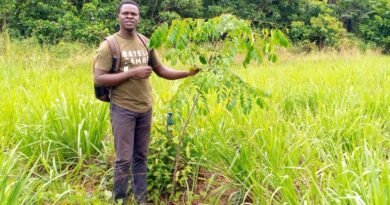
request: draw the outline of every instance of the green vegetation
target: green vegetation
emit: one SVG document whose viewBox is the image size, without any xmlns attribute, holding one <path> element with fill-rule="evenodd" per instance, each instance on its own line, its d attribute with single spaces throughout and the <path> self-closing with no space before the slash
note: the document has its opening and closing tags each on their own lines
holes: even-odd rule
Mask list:
<svg viewBox="0 0 390 205">
<path fill-rule="evenodd" d="M 212 80 L 206 84 L 184 135 L 178 177 L 179 192 L 169 199 L 177 202 L 222 204 L 226 203 L 281 204 L 285 202 L 296 204 L 389 204 L 390 163 L 388 154 L 390 150 L 390 58 L 376 54 L 313 53 L 306 55 L 281 54 L 277 63 L 249 64 L 246 68 L 237 66 L 232 69 L 234 76 L 228 82 Z M 0 41 L 0 135 L 1 139 L 0 198 L 3 204 L 104 204 L 110 203 L 112 186 L 113 145 L 109 122 L 107 105 L 94 99 L 91 64 L 95 49 L 76 43 L 60 43 L 55 46 L 41 46 L 32 39 L 10 42 L 6 34 Z M 166 81 L 153 76 L 152 81 L 154 92 L 154 120 L 149 162 L 149 183 L 150 197 L 156 202 L 167 201 L 171 189 L 175 155 L 180 133 L 191 110 L 191 106 L 200 89 L 195 85 L 203 79 L 215 79 L 213 72 L 204 72 L 190 79 L 179 81 Z M 249 87 L 261 96 L 261 103 L 248 97 Z M 173 112 L 174 125 L 167 128 L 167 112 Z"/>
<path fill-rule="evenodd" d="M 224 0 L 145 0 L 140 2 L 143 16 L 139 30 L 152 37 L 148 46 L 161 50 L 166 63 L 178 69 L 196 66 L 202 67 L 203 71 L 195 77 L 178 81 L 168 81 L 152 76 L 154 107 L 154 118 L 148 165 L 148 180 L 149 198 L 157 204 L 172 202 L 180 204 L 285 204 L 390 204 L 390 58 L 369 50 L 375 46 L 388 54 L 390 47 L 390 2 L 386 0 L 337 0 L 322 1 L 310 0 L 282 1 Z M 112 191 L 114 149 L 109 120 L 108 105 L 94 98 L 91 66 L 97 43 L 109 34 L 116 31 L 115 11 L 118 1 L 94 1 L 71 0 L 59 1 L 5 0 L 0 10 L 1 29 L 0 44 L 0 150 L 0 204 L 112 204 Z M 167 113 L 172 113 L 173 126 L 167 124 Z M 280 49 L 290 44 L 285 35 L 289 38 L 293 46 L 288 51 Z M 304 55 L 298 53 L 320 50 Z"/>
<path fill-rule="evenodd" d="M 340 49 L 346 46 L 353 46 L 363 48 L 377 47 L 388 54 L 390 47 L 389 35 L 390 31 L 390 2 L 386 0 L 329 0 L 325 1 L 313 0 L 188 0 L 138 0 L 141 6 L 142 19 L 139 31 L 150 37 L 159 25 L 165 22 L 169 23 L 173 20 L 183 18 L 201 18 L 208 19 L 225 13 L 229 13 L 252 22 L 253 26 L 260 30 L 264 28 L 273 29 L 277 28 L 286 32 L 295 45 L 303 46 L 303 51 L 314 50 L 309 44 L 316 44 L 318 48 L 329 47 Z M 118 30 L 116 20 L 116 6 L 120 0 L 95 0 L 91 1 L 77 0 L 65 0 L 61 1 L 51 0 L 42 1 L 30 0 L 21 1 L 17 0 L 2 0 L 0 12 L 1 31 L 8 29 L 12 37 L 25 38 L 35 37 L 40 43 L 53 44 L 63 41 L 77 41 L 92 44 L 97 44 L 106 36 Z"/>
</svg>

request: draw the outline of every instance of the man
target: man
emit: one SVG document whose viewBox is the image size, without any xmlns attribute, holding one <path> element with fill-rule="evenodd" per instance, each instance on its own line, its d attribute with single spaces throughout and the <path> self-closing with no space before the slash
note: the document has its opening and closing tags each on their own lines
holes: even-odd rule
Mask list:
<svg viewBox="0 0 390 205">
<path fill-rule="evenodd" d="M 138 204 L 146 203 L 146 197 L 147 187 L 146 182 L 147 160 L 147 155 L 151 128 L 152 110 L 152 94 L 149 79 L 153 71 L 160 77 L 172 80 L 195 75 L 200 70 L 182 71 L 176 71 L 166 67 L 160 61 L 155 51 L 152 50 L 149 54 L 141 39 L 137 34 L 136 29 L 140 19 L 140 13 L 139 5 L 133 1 L 125 0 L 118 5 L 117 12 L 117 18 L 121 29 L 114 36 L 118 43 L 121 51 L 121 60 L 118 73 L 110 73 L 112 62 L 112 55 L 107 41 L 102 42 L 97 52 L 94 76 L 95 84 L 99 86 L 112 87 L 110 112 L 116 153 L 114 168 L 114 200 L 117 201 L 121 199 L 126 203 L 130 167 L 132 167 L 132 192 Z M 150 67 L 148 64 L 150 57 Z"/>
</svg>

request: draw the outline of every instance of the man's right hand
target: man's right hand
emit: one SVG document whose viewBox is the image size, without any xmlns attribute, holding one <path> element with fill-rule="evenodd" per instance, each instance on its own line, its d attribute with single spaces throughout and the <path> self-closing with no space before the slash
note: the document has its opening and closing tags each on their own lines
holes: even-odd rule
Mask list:
<svg viewBox="0 0 390 205">
<path fill-rule="evenodd" d="M 131 78 L 135 78 L 146 79 L 150 77 L 152 73 L 152 68 L 149 66 L 144 66 L 140 67 L 137 67 L 129 70 L 128 72 L 132 72 L 132 76 L 134 76 Z"/>
<path fill-rule="evenodd" d="M 141 67 L 132 68 L 125 72 L 113 73 L 109 73 L 109 72 L 102 69 L 94 69 L 94 77 L 95 85 L 101 86 L 104 87 L 114 87 L 130 79 L 145 79 L 149 78 L 152 72 L 152 68 L 149 66 L 139 66 Z"/>
</svg>

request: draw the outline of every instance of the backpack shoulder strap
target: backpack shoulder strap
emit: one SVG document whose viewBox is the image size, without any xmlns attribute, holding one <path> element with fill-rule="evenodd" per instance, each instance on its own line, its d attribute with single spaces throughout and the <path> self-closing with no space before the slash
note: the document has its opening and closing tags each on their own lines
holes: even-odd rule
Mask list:
<svg viewBox="0 0 390 205">
<path fill-rule="evenodd" d="M 147 48 L 147 44 L 149 40 L 147 37 L 139 33 L 137 33 L 137 35 L 147 50 L 149 51 L 148 46 Z"/>
<path fill-rule="evenodd" d="M 112 57 L 112 62 L 111 73 L 115 73 L 119 71 L 120 59 L 120 48 L 118 43 L 113 34 L 105 38 L 109 45 Z M 112 97 L 112 88 L 109 88 L 109 99 L 111 103 Z"/>
<path fill-rule="evenodd" d="M 149 40 L 147 37 L 137 32 L 137 36 L 138 36 L 142 43 L 145 47 L 147 51 L 149 56 L 148 65 L 151 66 L 151 60 L 150 55 L 151 57 L 151 51 L 147 46 L 147 44 Z"/>
<path fill-rule="evenodd" d="M 112 66 L 111 71 L 115 73 L 116 72 L 118 72 L 120 61 L 120 48 L 118 43 L 113 34 L 109 36 L 104 39 L 109 43 L 109 45 L 111 52 L 113 61 L 113 65 Z"/>
</svg>

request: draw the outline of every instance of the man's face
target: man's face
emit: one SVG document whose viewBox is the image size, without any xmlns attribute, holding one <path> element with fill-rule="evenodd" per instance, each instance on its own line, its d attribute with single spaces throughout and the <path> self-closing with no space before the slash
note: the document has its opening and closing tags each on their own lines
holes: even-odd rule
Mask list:
<svg viewBox="0 0 390 205">
<path fill-rule="evenodd" d="M 119 22 L 121 27 L 122 28 L 128 31 L 132 31 L 135 30 L 138 24 L 140 19 L 139 12 L 137 6 L 130 4 L 123 4 L 118 15 Z"/>
</svg>

